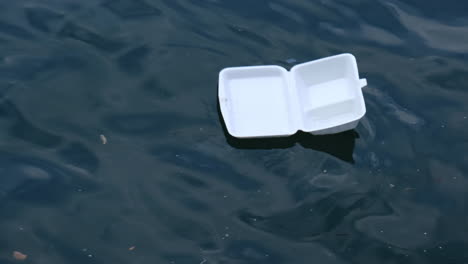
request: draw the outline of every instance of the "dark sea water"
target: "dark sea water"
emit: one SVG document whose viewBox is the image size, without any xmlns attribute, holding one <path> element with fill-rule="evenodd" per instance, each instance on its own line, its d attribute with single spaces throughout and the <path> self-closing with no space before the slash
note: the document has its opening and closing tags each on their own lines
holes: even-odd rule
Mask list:
<svg viewBox="0 0 468 264">
<path fill-rule="evenodd" d="M 468 2 L 457 0 L 348 0 L 14 0 L 0 0 L 0 264 L 19 263 L 11 256 L 15 250 L 28 255 L 24 263 L 62 264 L 67 263 L 166 263 L 171 264 L 258 263 L 468 263 Z M 284 139 L 237 140 L 226 133 L 218 110 L 217 93 L 218 73 L 223 67 L 274 64 L 289 68 L 295 64 L 349 51 L 356 56 L 361 77 L 367 78 L 369 85 L 363 90 L 367 108 L 366 116 L 355 130 L 335 135 L 317 136 L 301 133 Z"/>
</svg>

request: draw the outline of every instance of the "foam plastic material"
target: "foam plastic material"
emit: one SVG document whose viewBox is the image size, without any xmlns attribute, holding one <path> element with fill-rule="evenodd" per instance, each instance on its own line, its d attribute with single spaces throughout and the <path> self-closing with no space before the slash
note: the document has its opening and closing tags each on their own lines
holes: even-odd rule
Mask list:
<svg viewBox="0 0 468 264">
<path fill-rule="evenodd" d="M 228 131 L 233 137 L 244 138 L 287 136 L 294 134 L 299 130 L 318 135 L 338 133 L 355 128 L 366 111 L 365 104 L 361 88 L 367 85 L 366 79 L 359 79 L 358 69 L 355 57 L 350 54 L 342 54 L 296 65 L 289 71 L 279 66 L 253 66 L 225 68 L 219 73 L 219 89 L 218 94 L 221 111 Z"/>
</svg>

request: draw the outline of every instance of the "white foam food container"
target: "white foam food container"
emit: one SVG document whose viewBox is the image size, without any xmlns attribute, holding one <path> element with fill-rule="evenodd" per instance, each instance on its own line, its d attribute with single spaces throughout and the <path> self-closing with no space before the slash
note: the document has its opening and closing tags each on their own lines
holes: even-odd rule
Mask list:
<svg viewBox="0 0 468 264">
<path fill-rule="evenodd" d="M 286 136 L 294 134 L 299 130 L 317 135 L 338 133 L 355 128 L 366 111 L 365 104 L 361 88 L 367 85 L 366 79 L 359 79 L 359 74 L 355 57 L 350 54 L 342 54 L 312 61 L 294 66 L 289 72 L 281 66 L 254 66 L 225 68 L 219 74 L 219 87 L 218 94 L 221 112 L 228 132 L 234 137 L 243 138 Z"/>
</svg>

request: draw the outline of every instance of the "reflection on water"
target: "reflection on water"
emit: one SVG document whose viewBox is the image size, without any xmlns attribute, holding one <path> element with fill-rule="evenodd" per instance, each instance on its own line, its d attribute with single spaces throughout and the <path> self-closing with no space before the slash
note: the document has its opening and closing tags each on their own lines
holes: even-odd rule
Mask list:
<svg viewBox="0 0 468 264">
<path fill-rule="evenodd" d="M 461 1 L 365 0 L 361 1 L 248 0 L 125 0 L 99 1 L 43 0 L 0 1 L 0 235 L 0 263 L 15 263 L 12 251 L 27 254 L 31 263 L 344 263 L 468 263 L 467 194 L 467 139 L 468 130 L 466 40 L 468 25 L 465 15 L 468 5 Z M 368 79 L 369 86 L 363 89 L 368 112 L 356 129 L 335 135 L 317 136 L 301 132 L 289 137 L 268 139 L 235 139 L 227 133 L 217 106 L 217 80 L 219 70 L 229 66 L 279 64 L 285 67 L 342 52 L 352 52 L 358 60 L 361 75 Z M 104 135 L 108 143 L 101 143 L 100 135 Z"/>
<path fill-rule="evenodd" d="M 226 134 L 227 142 L 233 147 L 240 149 L 286 149 L 298 144 L 305 148 L 321 151 L 332 155 L 347 162 L 353 162 L 353 158 L 352 156 L 356 139 L 360 136 L 354 130 L 332 135 L 315 136 L 311 134 L 303 132 L 299 132 L 294 135 L 289 137 L 279 138 L 253 139 L 239 139 Z"/>
<path fill-rule="evenodd" d="M 53 163 L 35 158 L 31 156 L 18 156 L 12 153 L 2 153 L 0 161 L 2 174 L 2 184 L 0 190 L 1 198 L 0 207 L 5 206 L 2 211 L 2 215 L 7 215 L 19 213 L 8 207 L 9 203 L 15 203 L 16 200 L 33 204 L 38 203 L 53 204 L 62 202 L 76 191 L 82 192 L 94 190 L 97 186 L 90 175 L 76 171 L 71 168 L 61 168 Z"/>
<path fill-rule="evenodd" d="M 237 138 L 230 135 L 227 129 L 222 116 L 218 101 L 217 105 L 218 117 L 228 144 L 232 147 L 239 149 L 262 149 L 266 150 L 277 149 L 283 149 L 290 148 L 297 144 L 298 144 L 305 148 L 324 152 L 332 155 L 346 162 L 354 163 L 353 156 L 353 152 L 355 144 L 355 140 L 359 138 L 359 134 L 354 130 L 351 130 L 336 134 L 328 135 L 314 135 L 305 132 L 299 131 L 294 135 L 286 137 L 260 138 Z"/>
<path fill-rule="evenodd" d="M 238 149 L 263 149 L 267 150 L 276 149 L 285 149 L 290 148 L 297 144 L 298 144 L 305 148 L 324 152 L 334 156 L 344 161 L 354 163 L 353 156 L 353 152 L 355 144 L 355 140 L 360 137 L 357 132 L 353 130 L 331 135 L 322 135 L 318 136 L 308 133 L 300 131 L 293 135 L 288 137 L 260 138 L 252 138 L 242 139 L 231 136 L 228 132 L 222 119 L 222 116 L 218 108 L 220 122 L 222 123 L 223 130 L 227 143 L 231 146 Z"/>
</svg>

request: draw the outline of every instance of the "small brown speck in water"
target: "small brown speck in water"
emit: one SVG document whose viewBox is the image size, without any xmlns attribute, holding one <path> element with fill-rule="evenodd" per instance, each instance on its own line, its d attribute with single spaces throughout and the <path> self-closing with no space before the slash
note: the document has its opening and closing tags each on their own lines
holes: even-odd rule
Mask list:
<svg viewBox="0 0 468 264">
<path fill-rule="evenodd" d="M 14 251 L 13 254 L 13 258 L 17 260 L 22 261 L 27 259 L 27 255 L 22 253 L 18 251 Z"/>
</svg>

